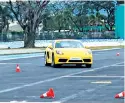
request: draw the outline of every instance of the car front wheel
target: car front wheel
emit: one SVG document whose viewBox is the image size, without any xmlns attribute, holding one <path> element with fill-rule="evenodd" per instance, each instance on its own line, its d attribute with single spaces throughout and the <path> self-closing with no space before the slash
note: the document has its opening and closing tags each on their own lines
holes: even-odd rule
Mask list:
<svg viewBox="0 0 125 103">
<path fill-rule="evenodd" d="M 51 66 L 55 68 L 59 67 L 60 65 L 59 64 L 55 64 L 55 59 L 53 54 L 52 56 L 52 61 Z"/>
<path fill-rule="evenodd" d="M 86 64 L 86 68 L 91 68 L 92 64 Z"/>
<path fill-rule="evenodd" d="M 44 58 L 45 66 L 50 66 L 52 64 L 48 63 L 47 62 L 47 55 L 45 54 Z"/>
</svg>

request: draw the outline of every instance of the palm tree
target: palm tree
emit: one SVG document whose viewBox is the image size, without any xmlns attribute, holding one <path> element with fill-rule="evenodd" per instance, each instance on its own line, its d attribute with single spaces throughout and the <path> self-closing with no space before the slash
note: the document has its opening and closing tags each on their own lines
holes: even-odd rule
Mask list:
<svg viewBox="0 0 125 103">
<path fill-rule="evenodd" d="M 104 22 L 102 21 L 103 19 L 102 18 L 103 14 L 102 16 L 98 11 L 95 15 L 93 14 L 89 16 L 89 19 L 88 24 L 93 27 L 94 26 L 97 28 L 94 28 L 94 32 L 95 30 L 97 33 L 98 29 L 97 27 L 100 25 L 104 25 Z M 93 30 L 93 29 L 92 27 L 91 30 L 92 32 Z M 101 31 L 101 30 L 100 29 L 100 31 Z"/>
<path fill-rule="evenodd" d="M 92 25 L 99 25 L 99 24 L 103 25 L 102 19 L 102 15 L 98 12 L 94 15 L 93 14 L 89 16 L 89 23 L 87 24 Z"/>
</svg>

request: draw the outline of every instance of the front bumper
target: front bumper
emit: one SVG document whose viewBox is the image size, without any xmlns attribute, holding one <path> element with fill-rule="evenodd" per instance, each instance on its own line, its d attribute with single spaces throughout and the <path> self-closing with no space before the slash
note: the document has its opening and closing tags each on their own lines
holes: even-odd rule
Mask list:
<svg viewBox="0 0 125 103">
<path fill-rule="evenodd" d="M 92 55 L 88 55 L 90 56 L 81 56 L 77 57 L 73 56 L 71 57 L 70 55 L 69 57 L 57 56 L 55 58 L 55 64 L 92 64 L 93 62 L 93 60 Z"/>
</svg>

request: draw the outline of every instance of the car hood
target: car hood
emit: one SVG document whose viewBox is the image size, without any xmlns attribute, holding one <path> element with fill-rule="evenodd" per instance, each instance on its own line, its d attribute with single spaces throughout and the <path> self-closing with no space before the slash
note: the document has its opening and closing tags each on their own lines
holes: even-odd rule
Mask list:
<svg viewBox="0 0 125 103">
<path fill-rule="evenodd" d="M 58 48 L 54 50 L 58 50 L 64 53 L 69 53 L 67 54 L 72 53 L 77 54 L 81 53 L 85 53 L 88 52 L 89 49 L 83 48 Z"/>
</svg>

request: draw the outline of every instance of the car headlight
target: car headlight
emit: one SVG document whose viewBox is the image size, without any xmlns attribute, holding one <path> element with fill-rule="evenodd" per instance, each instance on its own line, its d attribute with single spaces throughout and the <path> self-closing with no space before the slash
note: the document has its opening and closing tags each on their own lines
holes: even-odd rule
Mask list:
<svg viewBox="0 0 125 103">
<path fill-rule="evenodd" d="M 60 55 L 64 55 L 62 54 L 64 53 L 58 50 L 56 50 L 56 53 Z"/>
<path fill-rule="evenodd" d="M 88 54 L 92 54 L 92 51 L 90 50 L 88 50 Z"/>
</svg>

